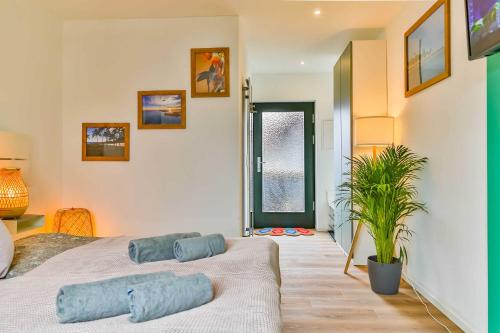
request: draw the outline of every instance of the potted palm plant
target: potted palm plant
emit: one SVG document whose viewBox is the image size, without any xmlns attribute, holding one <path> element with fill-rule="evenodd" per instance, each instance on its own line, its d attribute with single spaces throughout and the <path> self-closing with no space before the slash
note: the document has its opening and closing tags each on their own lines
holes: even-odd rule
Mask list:
<svg viewBox="0 0 500 333">
<path fill-rule="evenodd" d="M 351 222 L 364 223 L 375 242 L 376 254 L 368 258 L 368 271 L 372 290 L 377 293 L 384 294 L 397 294 L 399 287 L 403 263 L 406 263 L 408 258 L 405 243 L 412 237 L 412 232 L 405 223 L 404 219 L 418 211 L 426 211 L 425 204 L 418 202 L 417 197 L 418 193 L 413 181 L 418 180 L 418 174 L 427 162 L 427 158 L 420 158 L 408 148 L 400 145 L 387 147 L 377 158 L 364 155 L 354 157 L 350 159 L 352 165 L 349 180 L 339 186 L 340 195 L 337 200 L 337 204 L 343 204 L 350 212 L 349 218 Z M 399 257 L 395 259 L 394 254 L 397 247 L 399 248 Z"/>
</svg>

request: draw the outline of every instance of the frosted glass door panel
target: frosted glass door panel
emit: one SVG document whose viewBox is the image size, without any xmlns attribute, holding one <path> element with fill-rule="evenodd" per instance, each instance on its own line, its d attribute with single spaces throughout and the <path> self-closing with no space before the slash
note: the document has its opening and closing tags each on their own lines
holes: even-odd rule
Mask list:
<svg viewBox="0 0 500 333">
<path fill-rule="evenodd" d="M 305 212 L 305 175 L 304 152 L 304 112 L 263 112 L 262 118 L 262 212 Z"/>
</svg>

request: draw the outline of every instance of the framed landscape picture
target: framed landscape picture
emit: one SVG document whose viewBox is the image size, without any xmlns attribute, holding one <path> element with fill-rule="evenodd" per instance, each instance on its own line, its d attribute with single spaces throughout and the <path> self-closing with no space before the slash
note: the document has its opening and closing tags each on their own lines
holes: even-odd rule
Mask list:
<svg viewBox="0 0 500 333">
<path fill-rule="evenodd" d="M 450 44 L 450 5 L 449 0 L 438 0 L 405 34 L 405 96 L 408 97 L 427 88 L 451 75 Z"/>
<path fill-rule="evenodd" d="M 198 97 L 226 97 L 230 96 L 229 54 L 229 48 L 198 48 L 196 49 L 191 49 L 191 96 L 195 98 Z"/>
<path fill-rule="evenodd" d="M 166 90 L 164 91 L 142 91 L 138 92 L 138 129 L 186 129 L 186 90 Z"/>
<path fill-rule="evenodd" d="M 130 123 L 82 123 L 82 161 L 129 161 L 130 143 Z"/>
</svg>

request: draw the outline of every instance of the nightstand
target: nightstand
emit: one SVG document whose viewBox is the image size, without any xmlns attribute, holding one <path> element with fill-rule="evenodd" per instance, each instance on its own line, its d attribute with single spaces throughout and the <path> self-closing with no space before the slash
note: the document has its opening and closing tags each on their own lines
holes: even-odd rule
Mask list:
<svg viewBox="0 0 500 333">
<path fill-rule="evenodd" d="M 9 231 L 14 237 L 18 234 L 33 230 L 39 228 L 43 227 L 45 224 L 45 215 L 39 215 L 27 214 L 15 219 L 2 219 L 2 221 L 6 226 Z"/>
</svg>

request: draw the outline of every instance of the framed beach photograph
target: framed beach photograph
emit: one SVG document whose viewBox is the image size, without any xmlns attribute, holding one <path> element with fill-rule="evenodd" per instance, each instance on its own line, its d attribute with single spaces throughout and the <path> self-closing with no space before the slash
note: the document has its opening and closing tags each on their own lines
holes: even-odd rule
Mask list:
<svg viewBox="0 0 500 333">
<path fill-rule="evenodd" d="M 230 97 L 230 91 L 229 58 L 229 48 L 198 48 L 196 49 L 191 49 L 191 96 L 195 98 L 198 97 Z"/>
<path fill-rule="evenodd" d="M 449 0 L 438 0 L 405 34 L 405 96 L 408 97 L 431 86 L 451 75 L 450 44 L 450 5 Z"/>
<path fill-rule="evenodd" d="M 186 129 L 186 90 L 166 90 L 164 91 L 142 91 L 138 92 L 138 129 Z"/>
<path fill-rule="evenodd" d="M 82 161 L 129 161 L 130 143 L 130 123 L 82 123 Z"/>
</svg>

